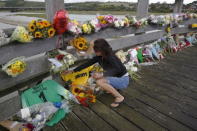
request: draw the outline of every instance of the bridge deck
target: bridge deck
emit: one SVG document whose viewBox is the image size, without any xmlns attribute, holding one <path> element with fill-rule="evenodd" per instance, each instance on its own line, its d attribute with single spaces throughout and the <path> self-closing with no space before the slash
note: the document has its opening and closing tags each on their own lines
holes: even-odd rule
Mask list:
<svg viewBox="0 0 197 131">
<path fill-rule="evenodd" d="M 178 131 L 197 130 L 197 61 L 196 59 L 197 55 L 197 47 L 191 47 L 175 54 L 170 54 L 163 60 L 157 65 L 142 67 L 139 73 L 142 78 L 137 82 L 131 82 L 131 83 L 128 89 L 121 91 L 121 92 L 125 97 L 124 103 L 115 109 L 110 108 L 110 104 L 113 100 L 112 96 L 105 94 L 98 98 L 98 101 L 89 108 L 78 106 L 74 108 L 72 113 L 71 113 L 63 120 L 57 125 L 53 127 L 47 127 L 43 130 L 48 131 L 80 131 L 99 130 L 108 131 L 112 130 L 133 131 L 143 130 L 154 131 L 167 130 Z"/>
</svg>

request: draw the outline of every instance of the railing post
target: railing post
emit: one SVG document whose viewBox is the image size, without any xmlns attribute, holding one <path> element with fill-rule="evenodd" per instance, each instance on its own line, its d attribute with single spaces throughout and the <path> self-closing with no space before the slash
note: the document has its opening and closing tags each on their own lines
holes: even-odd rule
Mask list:
<svg viewBox="0 0 197 131">
<path fill-rule="evenodd" d="M 183 5 L 183 0 L 175 0 L 175 3 L 173 13 L 181 13 Z"/>
<path fill-rule="evenodd" d="M 145 17 L 149 16 L 148 15 L 149 1 L 150 0 L 138 0 L 137 9 L 137 18 L 139 19 Z"/>
<path fill-rule="evenodd" d="M 46 12 L 47 20 L 51 22 L 53 21 L 54 14 L 55 14 L 57 10 L 64 9 L 64 0 L 45 0 L 46 6 Z"/>
</svg>

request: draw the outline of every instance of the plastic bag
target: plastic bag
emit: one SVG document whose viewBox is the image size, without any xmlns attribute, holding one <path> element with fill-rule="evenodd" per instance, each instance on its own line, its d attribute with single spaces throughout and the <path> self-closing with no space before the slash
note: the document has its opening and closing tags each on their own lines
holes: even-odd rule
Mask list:
<svg viewBox="0 0 197 131">
<path fill-rule="evenodd" d="M 66 30 L 67 32 L 67 27 L 68 21 L 69 17 L 68 19 L 68 14 L 66 10 L 60 10 L 58 11 L 57 11 L 54 17 L 54 27 L 56 30 L 58 34 L 63 34 Z"/>
<path fill-rule="evenodd" d="M 22 74 L 26 69 L 26 65 L 27 67 L 25 60 L 24 62 L 25 58 L 26 57 L 18 57 L 16 58 L 15 58 L 8 62 L 7 64 L 3 65 L 2 70 L 4 71 L 9 75 L 13 77 L 15 77 L 20 74 Z"/>
</svg>

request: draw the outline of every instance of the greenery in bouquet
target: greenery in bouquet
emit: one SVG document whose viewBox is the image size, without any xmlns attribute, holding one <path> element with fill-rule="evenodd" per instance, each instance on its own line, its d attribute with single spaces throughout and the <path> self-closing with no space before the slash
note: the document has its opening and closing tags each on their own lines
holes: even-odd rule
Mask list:
<svg viewBox="0 0 197 131">
<path fill-rule="evenodd" d="M 37 19 L 39 20 L 34 20 L 29 23 L 28 25 L 28 29 L 31 35 L 35 38 L 50 38 L 54 36 L 56 32 L 52 25 L 47 20 Z"/>
<path fill-rule="evenodd" d="M 29 42 L 33 41 L 32 40 L 32 37 L 29 33 L 25 28 L 26 27 L 18 26 L 17 26 L 11 36 L 10 42 L 11 41 L 16 41 L 24 43 Z"/>
<path fill-rule="evenodd" d="M 13 77 L 19 76 L 18 75 L 23 73 L 26 69 L 27 65 L 25 61 L 24 62 L 25 58 L 26 57 L 19 57 L 14 59 L 13 59 L 3 66 L 2 69 L 4 71 L 9 75 Z"/>
<path fill-rule="evenodd" d="M 75 38 L 70 41 L 70 45 L 71 45 L 78 51 L 87 51 L 89 47 L 89 44 L 85 37 L 77 37 Z"/>
<path fill-rule="evenodd" d="M 9 43 L 10 42 L 10 38 L 8 38 L 8 37 L 3 30 L 0 30 L 0 47 Z"/>
</svg>

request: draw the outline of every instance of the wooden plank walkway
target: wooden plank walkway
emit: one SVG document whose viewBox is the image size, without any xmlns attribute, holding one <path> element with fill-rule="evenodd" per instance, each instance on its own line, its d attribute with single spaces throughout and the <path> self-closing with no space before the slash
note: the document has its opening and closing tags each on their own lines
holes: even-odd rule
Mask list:
<svg viewBox="0 0 197 131">
<path fill-rule="evenodd" d="M 91 130 L 98 131 L 110 131 L 114 130 L 127 131 L 137 131 L 141 130 L 152 131 L 162 131 L 166 130 L 177 131 L 184 131 L 197 130 L 197 61 L 197 47 L 196 46 L 185 49 L 182 51 L 175 54 L 171 54 L 167 55 L 165 59 L 159 62 L 159 64 L 151 66 L 141 67 L 139 73 L 142 78 L 136 82 L 131 82 L 130 86 L 126 89 L 121 91 L 125 98 L 125 102 L 117 108 L 113 109 L 108 105 L 114 100 L 112 96 L 108 94 L 104 94 L 99 97 L 97 102 L 88 108 L 80 106 L 75 107 L 72 112 L 63 120 L 57 125 L 53 127 L 47 127 L 43 130 L 48 131 L 87 131 Z"/>
</svg>

